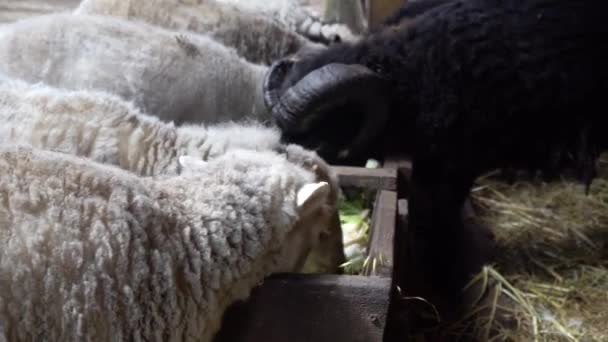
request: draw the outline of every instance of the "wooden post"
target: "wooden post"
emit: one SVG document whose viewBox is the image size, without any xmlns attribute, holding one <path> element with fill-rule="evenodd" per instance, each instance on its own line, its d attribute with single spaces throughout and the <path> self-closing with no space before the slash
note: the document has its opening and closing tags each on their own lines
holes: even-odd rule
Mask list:
<svg viewBox="0 0 608 342">
<path fill-rule="evenodd" d="M 332 167 L 339 179 L 340 186 L 345 187 L 353 187 L 374 190 L 389 190 L 393 191 L 397 189 L 397 170 L 389 168 L 372 169 L 356 167 L 335 166 Z"/>
<path fill-rule="evenodd" d="M 389 302 L 390 278 L 354 276 L 279 274 L 267 278 L 263 285 L 254 289 L 248 301 L 235 304 L 224 315 L 222 331 L 215 337 L 214 342 L 255 342 L 259 341 L 270 342 L 306 342 L 310 341 L 321 342 L 345 341 L 352 342 L 382 342 Z"/>
<path fill-rule="evenodd" d="M 396 11 L 405 1 L 403 0 L 366 0 L 368 5 L 366 7 L 367 11 L 367 20 L 369 29 L 372 29 L 376 27 L 387 17 Z"/>
<path fill-rule="evenodd" d="M 364 270 L 364 275 L 379 276 L 388 278 L 392 277 L 394 261 L 394 245 L 395 227 L 397 216 L 397 192 L 382 190 L 377 195 L 372 213 L 372 225 L 369 240 L 368 254 L 369 258 Z"/>
<path fill-rule="evenodd" d="M 409 192 L 409 183 L 411 175 L 412 169 L 412 163 L 409 157 L 404 155 L 390 155 L 385 158 L 383 165 L 384 168 L 392 169 L 396 170 L 398 175 L 397 190 L 399 197 L 399 199 L 408 198 Z"/>
</svg>

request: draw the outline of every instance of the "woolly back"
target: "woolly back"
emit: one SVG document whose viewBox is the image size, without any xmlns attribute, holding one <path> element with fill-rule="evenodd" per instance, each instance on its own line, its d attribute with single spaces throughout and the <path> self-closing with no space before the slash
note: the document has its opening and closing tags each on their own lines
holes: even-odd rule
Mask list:
<svg viewBox="0 0 608 342">
<path fill-rule="evenodd" d="M 261 118 L 267 116 L 260 89 L 266 68 L 246 62 L 234 51 L 208 37 L 184 32 L 180 34 L 142 22 L 130 22 L 116 17 L 88 15 L 53 14 L 26 19 L 0 27 L 0 73 L 30 82 L 43 82 L 56 87 L 78 90 L 100 90 L 118 95 L 126 100 L 132 101 L 146 113 L 157 116 L 166 121 L 215 123 L 248 117 Z"/>
<path fill-rule="evenodd" d="M 8 340 L 115 341 L 138 339 L 169 341 L 187 339 L 208 341 L 219 326 L 223 312 L 230 303 L 248 296 L 250 289 L 271 273 L 294 270 L 293 250 L 306 251 L 311 246 L 287 245 L 293 232 L 299 232 L 308 237 L 303 244 L 312 244 L 313 234 L 307 234 L 306 227 L 299 227 L 295 198 L 299 186 L 312 180 L 314 176 L 276 156 L 236 151 L 180 177 L 141 178 L 113 167 L 58 153 L 4 145 L 0 147 L 0 194 L 5 194 L 0 209 L 0 276 L 0 335 Z"/>
</svg>

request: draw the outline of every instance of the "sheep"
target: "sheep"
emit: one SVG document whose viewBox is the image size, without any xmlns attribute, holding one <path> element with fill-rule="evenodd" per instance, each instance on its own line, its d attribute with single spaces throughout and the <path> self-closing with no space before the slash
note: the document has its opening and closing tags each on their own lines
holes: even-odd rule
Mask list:
<svg viewBox="0 0 608 342">
<path fill-rule="evenodd" d="M 209 126 L 197 125 L 186 125 L 177 127 L 171 123 L 165 123 L 140 111 L 129 102 L 124 101 L 115 95 L 96 91 L 72 91 L 10 79 L 0 74 L 0 144 L 26 144 L 37 148 L 56 151 L 88 158 L 97 162 L 114 165 L 140 176 L 174 176 L 181 173 L 179 156 L 188 156 L 202 160 L 211 160 L 219 157 L 234 149 L 248 149 L 260 151 L 272 151 L 283 154 L 292 162 L 316 173 L 318 180 L 327 182 L 330 186 L 330 199 L 334 209 L 333 218 L 334 222 L 325 233 L 324 237 L 306 264 L 311 272 L 337 272 L 345 259 L 343 250 L 341 228 L 337 210 L 337 201 L 340 190 L 335 172 L 315 153 L 304 149 L 297 145 L 281 145 L 278 129 L 254 123 L 226 123 Z"/>
<path fill-rule="evenodd" d="M 102 163 L 115 165 L 141 176 L 176 175 L 180 173 L 178 157 L 182 155 L 191 155 L 203 160 L 215 159 L 231 149 L 241 148 L 278 151 L 283 148 L 279 140 L 279 133 L 275 128 L 263 126 L 255 122 L 248 124 L 227 123 L 209 126 L 199 125 L 186 125 L 177 127 L 172 123 L 166 123 L 143 113 L 130 102 L 125 101 L 115 95 L 96 91 L 72 91 L 50 87 L 43 84 L 31 84 L 18 80 L 6 80 L 0 83 L 0 143 L 25 143 L 37 148 L 48 149 L 86 157 Z"/>
<path fill-rule="evenodd" d="M 207 35 L 227 46 L 235 48 L 241 56 L 252 63 L 269 65 L 275 60 L 290 55 L 295 55 L 301 51 L 323 49 L 324 45 L 312 42 L 280 22 L 260 13 L 241 9 L 232 5 L 210 0 L 187 3 L 176 0 L 84 0 L 74 12 L 76 14 L 109 15 L 135 21 L 141 21 L 175 31 L 189 31 Z"/>
<path fill-rule="evenodd" d="M 101 90 L 116 94 L 127 100 L 132 101 L 146 113 L 177 124 L 204 122 L 208 124 L 246 118 L 262 122 L 268 121 L 270 117 L 263 100 L 261 86 L 267 67 L 250 63 L 239 57 L 235 51 L 224 46 L 208 37 L 184 32 L 180 34 L 143 23 L 136 23 L 108 16 L 78 15 L 59 13 L 29 18 L 0 27 L 0 72 L 11 78 L 22 79 L 28 82 L 42 82 L 55 87 L 73 89 Z"/>
<path fill-rule="evenodd" d="M 564 0 L 455 0 L 427 11 L 408 24 L 397 28 L 389 27 L 354 44 L 338 44 L 319 54 L 296 61 L 285 59 L 275 62 L 265 81 L 265 100 L 282 132 L 282 140 L 316 150 L 329 163 L 360 163 L 370 157 L 377 157 L 381 146 L 389 146 L 387 153 L 400 152 L 411 155 L 413 164 L 409 202 L 409 253 L 422 270 L 421 281 L 450 307 L 459 307 L 459 292 L 470 273 L 478 270 L 480 260 L 465 261 L 467 236 L 463 232 L 460 216 L 462 206 L 478 176 L 495 169 L 508 167 L 559 172 L 568 167 L 576 167 L 582 180 L 589 186 L 594 176 L 596 158 L 607 146 L 603 96 L 608 92 L 608 25 L 604 24 L 603 14 L 608 10 L 608 3 L 601 0 L 576 1 Z"/>
<path fill-rule="evenodd" d="M 25 146 L 2 146 L 0 150 L 0 281 L 0 339 L 8 341 L 46 340 L 51 341 L 210 341 L 219 329 L 223 312 L 233 303 L 247 298 L 251 290 L 270 274 L 296 271 L 319 236 L 318 226 L 309 226 L 306 221 L 327 219 L 326 202 L 329 190 L 328 183 L 315 183 L 313 174 L 272 153 L 235 150 L 213 161 L 184 164 L 190 171 L 175 177 L 142 178 L 117 168 L 57 152 L 40 150 Z"/>
<path fill-rule="evenodd" d="M 359 40 L 359 35 L 352 32 L 347 25 L 339 23 L 327 23 L 320 19 L 298 3 L 298 0 L 215 0 L 220 3 L 233 4 L 240 8 L 264 14 L 278 21 L 283 23 L 289 28 L 305 36 L 314 41 L 318 41 L 326 44 L 337 42 L 353 42 Z"/>
<path fill-rule="evenodd" d="M 0 24 L 11 22 L 30 16 L 50 13 L 55 12 L 71 10 L 78 5 L 79 0 L 58 0 L 51 1 L 45 0 L 4 0 L 0 2 Z"/>
<path fill-rule="evenodd" d="M 140 176 L 180 175 L 179 156 L 187 155 L 205 161 L 217 158 L 234 149 L 249 149 L 259 151 L 272 151 L 286 155 L 289 160 L 310 170 L 315 170 L 320 178 L 331 185 L 333 199 L 337 200 L 338 182 L 334 171 L 315 152 L 307 150 L 298 145 L 281 143 L 278 128 L 264 126 L 256 122 L 242 123 L 229 122 L 215 125 L 190 125 L 176 126 L 143 113 L 130 102 L 123 100 L 115 95 L 99 91 L 74 91 L 51 87 L 41 83 L 33 84 L 0 76 L 0 144 L 25 144 L 38 148 L 52 150 L 88 158 L 101 163 L 114 165 Z"/>
</svg>

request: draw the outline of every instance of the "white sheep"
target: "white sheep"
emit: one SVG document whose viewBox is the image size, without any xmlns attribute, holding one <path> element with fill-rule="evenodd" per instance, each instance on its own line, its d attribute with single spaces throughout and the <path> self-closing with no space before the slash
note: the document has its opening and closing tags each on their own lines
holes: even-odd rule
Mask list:
<svg viewBox="0 0 608 342">
<path fill-rule="evenodd" d="M 140 22 L 136 23 L 108 16 L 76 15 L 60 13 L 33 17 L 0 26 L 0 72 L 11 78 L 16 78 L 31 82 L 43 82 L 52 86 L 69 89 L 101 90 L 116 94 L 127 100 L 132 101 L 146 113 L 160 117 L 163 121 L 173 121 L 177 124 L 196 122 L 214 123 L 240 119 L 245 117 L 261 121 L 269 120 L 269 115 L 263 101 L 262 86 L 267 67 L 250 63 L 241 58 L 233 49 L 228 48 L 208 37 L 196 34 L 183 33 L 179 36 L 174 32 Z"/>
<path fill-rule="evenodd" d="M 353 41 L 358 38 L 346 25 L 323 23 L 318 17 L 314 16 L 296 1 L 290 0 L 273 1 L 261 0 L 234 1 L 226 0 L 195 0 L 191 1 L 169 0 L 83 0 L 74 13 L 79 14 L 96 14 L 113 15 L 142 20 L 173 29 L 186 29 L 198 32 L 208 32 L 218 39 L 232 46 L 244 44 L 249 46 L 240 46 L 239 51 L 251 54 L 252 44 L 260 44 L 275 56 L 293 53 L 303 46 L 310 45 L 311 41 L 325 43 L 330 43 L 338 39 L 342 41 Z"/>
<path fill-rule="evenodd" d="M 175 31 L 189 31 L 207 35 L 227 46 L 235 48 L 241 56 L 253 63 L 270 65 L 275 60 L 291 55 L 295 55 L 301 51 L 323 49 L 323 44 L 314 43 L 278 21 L 263 14 L 212 0 L 201 1 L 193 3 L 176 0 L 84 0 L 74 12 L 78 15 L 84 14 L 107 15 L 124 18 L 133 21 L 141 21 Z"/>
<path fill-rule="evenodd" d="M 74 7 L 78 6 L 79 0 L 2 0 L 0 3 L 0 24 L 15 21 L 26 17 L 50 13 L 64 11 L 73 10 Z"/>
<path fill-rule="evenodd" d="M 264 126 L 254 121 L 243 123 L 230 122 L 213 125 L 196 124 L 177 126 L 141 112 L 137 107 L 115 95 L 100 91 L 76 91 L 56 88 L 41 83 L 31 84 L 20 80 L 10 79 L 0 73 L 0 144 L 27 144 L 37 148 L 53 150 L 89 158 L 96 161 L 117 166 L 141 176 L 176 175 L 180 173 L 178 156 L 186 155 L 205 160 L 217 158 L 232 149 L 268 150 L 287 154 L 290 160 L 312 169 L 315 165 L 332 187 L 337 187 L 336 176 L 328 165 L 313 152 L 294 145 L 285 145 L 280 142 L 280 134 L 277 128 Z"/>
<path fill-rule="evenodd" d="M 338 38 L 343 42 L 353 42 L 359 39 L 358 35 L 352 33 L 348 26 L 340 23 L 334 24 L 325 23 L 320 19 L 318 15 L 314 15 L 304 7 L 296 0 L 214 0 L 221 3 L 237 5 L 240 8 L 256 12 L 265 14 L 283 23 L 292 29 L 315 41 L 331 42 Z M 347 0 L 350 1 L 359 1 L 357 0 Z M 197 0 L 201 2 L 206 0 Z"/>
<path fill-rule="evenodd" d="M 187 156 L 201 160 L 212 160 L 233 149 L 246 149 L 278 152 L 285 155 L 292 163 L 315 172 L 319 181 L 327 182 L 330 186 L 330 203 L 333 207 L 333 223 L 325 233 L 320 244 L 311 256 L 308 268 L 313 271 L 324 272 L 334 272 L 345 259 L 342 247 L 342 235 L 337 210 L 337 197 L 340 190 L 335 172 L 316 153 L 304 149 L 299 146 L 280 144 L 279 130 L 254 123 L 246 124 L 227 123 L 213 126 L 194 125 L 174 126 L 142 113 L 130 103 L 114 95 L 96 91 L 72 91 L 50 87 L 42 84 L 31 84 L 18 80 L 11 80 L 0 74 L 0 144 L 26 144 L 37 148 L 56 151 L 88 158 L 98 162 L 114 165 L 140 176 L 175 175 L 181 174 L 179 156 Z"/>
<path fill-rule="evenodd" d="M 112 94 L 96 91 L 73 91 L 51 87 L 43 84 L 31 84 L 18 80 L 6 80 L 0 83 L 0 143 L 28 144 L 37 148 L 53 150 L 89 158 L 99 162 L 115 165 L 141 176 L 168 175 L 179 175 L 178 156 L 187 155 L 206 160 L 215 158 L 234 148 L 243 148 L 259 150 L 278 150 L 282 148 L 278 131 L 271 127 L 266 127 L 254 122 L 250 124 L 227 123 L 209 126 L 203 125 L 185 125 L 176 127 L 173 123 L 167 123 L 143 113 L 132 104 Z"/>
<path fill-rule="evenodd" d="M 251 289 L 272 273 L 296 271 L 319 236 L 318 225 L 309 225 L 306 221 L 327 219 L 326 202 L 328 191 L 327 183 L 314 183 L 314 175 L 272 153 L 235 150 L 190 172 L 176 177 L 142 178 L 119 169 L 60 153 L 5 145 L 0 150 L 0 341 L 210 341 L 219 328 L 223 312 L 235 301 L 247 298 Z"/>
</svg>

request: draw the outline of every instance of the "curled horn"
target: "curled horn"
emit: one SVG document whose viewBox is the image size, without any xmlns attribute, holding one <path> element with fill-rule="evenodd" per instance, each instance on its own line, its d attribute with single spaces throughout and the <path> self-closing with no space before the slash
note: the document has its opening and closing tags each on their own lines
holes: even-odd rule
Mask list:
<svg viewBox="0 0 608 342">
<path fill-rule="evenodd" d="M 334 63 L 326 65 L 311 72 L 295 84 L 279 95 L 280 83 L 293 65 L 294 62 L 280 61 L 273 65 L 268 73 L 264 91 L 267 105 L 271 112 L 274 120 L 283 131 L 290 134 L 299 134 L 308 132 L 314 125 L 322 122 L 324 117 L 331 114 L 331 109 L 343 104 L 352 104 L 364 112 L 364 118 L 357 135 L 349 145 L 346 154 L 363 147 L 380 132 L 388 120 L 389 110 L 388 96 L 389 86 L 388 82 L 378 74 L 363 65 Z"/>
<path fill-rule="evenodd" d="M 280 93 L 281 84 L 284 78 L 287 73 L 291 68 L 295 62 L 292 60 L 287 59 L 283 59 L 275 62 L 271 65 L 265 77 L 263 84 L 264 101 L 267 108 L 271 110 L 279 103 L 280 99 Z"/>
</svg>

